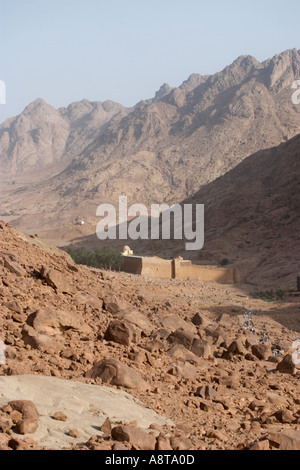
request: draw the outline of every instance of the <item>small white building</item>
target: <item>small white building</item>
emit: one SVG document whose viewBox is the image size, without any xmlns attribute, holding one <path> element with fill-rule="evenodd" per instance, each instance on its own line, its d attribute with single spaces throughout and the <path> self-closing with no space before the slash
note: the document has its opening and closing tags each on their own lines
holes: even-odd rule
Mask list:
<svg viewBox="0 0 300 470">
<path fill-rule="evenodd" d="M 124 256 L 128 256 L 133 255 L 133 250 L 131 250 L 129 246 L 128 247 L 127 245 L 123 247 L 122 255 Z"/>
</svg>

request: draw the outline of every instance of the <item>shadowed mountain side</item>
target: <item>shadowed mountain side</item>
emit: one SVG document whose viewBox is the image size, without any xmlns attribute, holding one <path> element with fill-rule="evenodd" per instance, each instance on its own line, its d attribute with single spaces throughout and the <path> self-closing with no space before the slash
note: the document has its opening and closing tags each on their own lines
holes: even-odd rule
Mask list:
<svg viewBox="0 0 300 470">
<path fill-rule="evenodd" d="M 300 333 L 299 305 L 297 302 L 293 304 L 288 305 L 284 304 L 280 307 L 280 302 L 274 302 L 265 302 L 265 309 L 261 304 L 260 308 L 256 309 L 253 313 L 253 321 L 255 324 L 255 318 L 263 317 L 267 315 L 269 317 L 274 321 L 281 324 L 284 327 L 292 330 L 296 332 Z M 217 319 L 223 314 L 225 308 L 227 308 L 228 314 L 233 318 L 238 316 L 242 314 L 242 309 L 237 309 L 236 305 L 232 305 L 231 312 L 228 306 L 221 305 L 219 306 L 215 306 L 209 309 L 208 308 L 209 312 L 214 314 Z M 255 301 L 250 294 L 249 297 L 249 306 Z M 205 308 L 203 312 L 206 312 Z"/>
<path fill-rule="evenodd" d="M 168 259 L 181 255 L 197 264 L 219 264 L 223 258 L 239 268 L 244 282 L 276 286 L 295 287 L 295 276 L 299 275 L 300 189 L 300 134 L 288 142 L 276 147 L 261 151 L 247 158 L 235 168 L 213 182 L 205 186 L 191 198 L 185 200 L 181 204 L 205 204 L 205 237 L 204 246 L 201 251 L 185 251 L 185 240 L 150 240 L 150 231 L 148 240 L 113 240 L 101 241 L 94 235 L 73 240 L 71 245 L 93 247 L 107 244 L 120 248 L 127 244 L 138 255 L 155 255 Z"/>
</svg>

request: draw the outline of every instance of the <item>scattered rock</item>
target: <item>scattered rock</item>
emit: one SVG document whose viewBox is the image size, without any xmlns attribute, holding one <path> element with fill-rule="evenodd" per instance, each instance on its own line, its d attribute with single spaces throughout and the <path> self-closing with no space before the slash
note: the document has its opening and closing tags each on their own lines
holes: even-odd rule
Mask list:
<svg viewBox="0 0 300 470">
<path fill-rule="evenodd" d="M 7 445 L 10 439 L 10 436 L 8 434 L 0 432 L 0 450 L 4 450 L 9 447 Z"/>
<path fill-rule="evenodd" d="M 59 421 L 63 421 L 63 422 L 67 421 L 67 417 L 63 412 L 59 411 L 58 411 L 54 413 L 52 417 L 55 420 Z"/>
<path fill-rule="evenodd" d="M 197 365 L 199 362 L 199 357 L 195 354 L 193 352 L 189 351 L 183 346 L 179 344 L 175 344 L 168 350 L 167 355 L 175 359 L 180 359 L 185 362 L 189 362 L 194 365 Z"/>
<path fill-rule="evenodd" d="M 5 302 L 4 301 L 3 306 L 7 307 L 10 310 L 18 314 L 22 314 L 23 313 L 23 309 L 21 305 L 16 301 L 8 301 L 10 302 Z"/>
<path fill-rule="evenodd" d="M 155 450 L 173 450 L 173 449 L 170 442 L 170 438 L 161 433 L 160 434 L 157 438 L 157 440 Z"/>
<path fill-rule="evenodd" d="M 112 446 L 112 450 L 119 451 L 129 450 L 128 449 L 128 447 L 120 442 L 115 442 Z"/>
<path fill-rule="evenodd" d="M 15 431 L 16 433 L 21 434 L 31 434 L 36 432 L 38 425 L 37 420 L 32 418 L 26 418 L 28 419 L 23 419 L 17 422 L 19 423 L 16 424 Z"/>
<path fill-rule="evenodd" d="M 195 354 L 195 355 L 204 359 L 207 359 L 213 356 L 213 349 L 210 343 L 206 341 L 196 338 L 193 342 L 191 349 L 191 352 Z"/>
<path fill-rule="evenodd" d="M 215 439 L 222 441 L 227 441 L 228 439 L 225 433 L 224 433 L 219 430 L 211 430 L 206 433 L 206 435 L 208 438 Z"/>
<path fill-rule="evenodd" d="M 79 433 L 77 429 L 71 429 L 70 431 L 69 429 L 68 435 L 72 437 L 77 439 L 79 437 Z"/>
<path fill-rule="evenodd" d="M 8 445 L 11 449 L 16 450 L 27 450 L 30 446 L 25 440 L 16 438 L 11 438 L 8 443 Z"/>
<path fill-rule="evenodd" d="M 126 309 L 118 312 L 115 316 L 119 319 L 123 320 L 135 326 L 139 329 L 143 332 L 146 336 L 150 334 L 153 328 L 152 324 L 144 314 L 136 310 L 132 309 Z"/>
<path fill-rule="evenodd" d="M 186 379 L 192 380 L 196 380 L 197 371 L 196 367 L 189 363 L 178 361 L 177 363 L 173 364 L 171 368 L 168 371 L 169 374 L 177 376 L 178 375 Z"/>
<path fill-rule="evenodd" d="M 44 334 L 38 333 L 35 329 L 28 325 L 25 325 L 22 330 L 22 337 L 25 344 L 30 346 L 35 349 L 38 349 L 47 353 L 55 354 L 60 352 L 64 345 L 62 336 L 58 334 L 60 341 L 55 337 Z"/>
<path fill-rule="evenodd" d="M 191 320 L 194 325 L 199 326 L 206 327 L 209 323 L 208 319 L 204 315 L 200 313 L 196 313 Z"/>
<path fill-rule="evenodd" d="M 112 430 L 111 423 L 109 418 L 108 416 L 102 425 L 101 425 L 100 429 L 103 433 L 107 434 L 111 434 L 111 428 Z"/>
<path fill-rule="evenodd" d="M 198 396 L 204 399 L 207 399 L 215 401 L 219 401 L 221 398 L 219 394 L 215 389 L 208 385 L 204 385 L 206 386 L 202 386 L 198 387 L 195 393 L 195 396 Z"/>
<path fill-rule="evenodd" d="M 196 333 L 197 331 L 194 325 L 191 325 L 177 315 L 172 315 L 172 314 L 166 316 L 159 320 L 162 327 L 172 332 L 172 333 L 179 329 L 188 330 L 193 331 L 191 332 Z"/>
<path fill-rule="evenodd" d="M 283 409 L 275 412 L 272 416 L 275 416 L 278 422 L 279 421 L 281 423 L 294 423 L 296 420 L 293 414 L 290 410 Z"/>
</svg>

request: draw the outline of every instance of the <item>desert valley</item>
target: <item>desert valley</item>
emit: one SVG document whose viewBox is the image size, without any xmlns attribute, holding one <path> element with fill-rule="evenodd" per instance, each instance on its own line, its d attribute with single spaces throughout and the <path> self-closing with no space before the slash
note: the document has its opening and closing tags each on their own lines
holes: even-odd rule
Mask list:
<svg viewBox="0 0 300 470">
<path fill-rule="evenodd" d="M 261 63 L 252 56 L 241 56 L 223 70 L 213 75 L 192 74 L 176 89 L 164 83 L 153 98 L 144 100 L 129 109 L 114 101 L 96 102 L 84 100 L 56 109 L 40 98 L 28 105 L 22 113 L 3 122 L 0 129 L 2 186 L 1 223 L 0 450 L 22 449 L 73 450 L 300 450 L 300 303 L 300 248 L 300 105 L 292 102 L 292 84 L 300 78 L 300 51 L 291 48 Z M 126 195 L 130 204 L 203 204 L 205 213 L 204 244 L 202 250 L 184 251 L 184 241 L 171 236 L 169 240 L 99 240 L 96 234 L 98 205 L 107 203 L 116 204 L 121 195 Z M 82 246 L 91 251 L 107 245 L 121 252 L 127 244 L 137 257 L 190 261 L 195 265 L 236 270 L 240 275 L 233 282 L 190 278 L 149 276 L 75 262 L 69 254 Z"/>
</svg>

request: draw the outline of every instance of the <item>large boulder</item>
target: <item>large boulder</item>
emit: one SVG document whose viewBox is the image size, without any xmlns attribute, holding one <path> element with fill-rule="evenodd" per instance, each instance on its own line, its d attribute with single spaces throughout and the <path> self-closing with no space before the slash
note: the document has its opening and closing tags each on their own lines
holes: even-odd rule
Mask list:
<svg viewBox="0 0 300 470">
<path fill-rule="evenodd" d="M 272 354 L 271 346 L 267 344 L 264 344 L 260 343 L 258 344 L 254 344 L 251 349 L 253 355 L 257 357 L 258 359 L 263 360 L 267 360 Z"/>
<path fill-rule="evenodd" d="M 273 432 L 268 435 L 268 439 L 271 445 L 281 450 L 291 451 L 295 451 L 300 450 L 300 431 L 298 430 L 289 429 L 279 432 Z"/>
<path fill-rule="evenodd" d="M 204 359 L 208 359 L 208 358 L 213 356 L 213 348 L 209 342 L 208 341 L 204 341 L 198 338 L 196 338 L 193 342 L 191 350 L 192 353 L 199 357 L 201 357 Z"/>
<path fill-rule="evenodd" d="M 22 277 L 26 276 L 26 272 L 17 262 L 13 261 L 7 257 L 4 257 L 4 267 L 6 268 L 12 273 L 18 276 L 18 277 Z"/>
<path fill-rule="evenodd" d="M 57 291 L 59 291 L 63 293 L 71 294 L 75 294 L 77 291 L 77 289 L 66 281 L 64 274 L 52 268 L 46 267 L 47 266 L 42 266 L 40 273 L 41 277 L 44 279 L 47 284 Z"/>
<path fill-rule="evenodd" d="M 174 344 L 179 344 L 183 345 L 186 349 L 191 350 L 192 347 L 195 340 L 199 339 L 199 337 L 194 334 L 191 330 L 187 329 L 180 328 L 170 334 L 167 339 L 169 343 Z"/>
<path fill-rule="evenodd" d="M 91 332 L 91 328 L 83 322 L 82 318 L 76 313 L 61 311 L 57 311 L 47 308 L 38 310 L 27 317 L 27 324 L 23 327 L 22 334 L 24 343 L 30 345 L 34 348 L 42 350 L 51 353 L 57 353 L 63 348 L 64 342 L 64 338 L 63 333 L 70 329 L 78 331 L 82 333 L 87 334 Z"/>
<path fill-rule="evenodd" d="M 188 362 L 186 362 L 178 360 L 172 364 L 170 369 L 168 371 L 169 374 L 176 376 L 180 376 L 184 378 L 184 379 L 195 380 L 197 375 L 197 371 L 196 367 Z"/>
<path fill-rule="evenodd" d="M 91 328 L 85 324 L 81 316 L 76 313 L 67 311 L 55 310 L 47 308 L 43 308 L 45 309 L 40 309 L 30 315 L 27 320 L 27 324 L 33 327 L 37 331 L 43 334 L 54 335 L 58 334 L 56 330 L 63 334 L 66 330 L 72 329 L 87 334 L 91 332 Z"/>
<path fill-rule="evenodd" d="M 133 326 L 125 321 L 119 320 L 114 320 L 110 322 L 110 323 L 104 335 L 104 339 L 108 341 L 112 341 L 129 347 L 132 342 L 136 342 L 136 332 Z"/>
<path fill-rule="evenodd" d="M 237 339 L 237 340 L 232 341 L 227 350 L 228 352 L 229 353 L 233 355 L 243 356 L 246 354 L 246 350 L 241 340 Z"/>
<path fill-rule="evenodd" d="M 128 306 L 125 301 L 124 301 L 113 294 L 108 294 L 103 297 L 103 303 L 104 309 L 110 313 L 115 314 L 116 314 L 120 311 L 126 309 Z"/>
<path fill-rule="evenodd" d="M 152 332 L 153 328 L 151 321 L 147 318 L 147 316 L 140 312 L 134 309 L 129 308 L 131 309 L 127 309 L 119 311 L 115 316 L 117 318 L 125 321 L 133 325 L 146 335 L 148 335 Z"/>
<path fill-rule="evenodd" d="M 113 428 L 111 434 L 113 439 L 123 442 L 127 442 L 136 449 L 145 450 L 155 450 L 156 442 L 156 438 L 152 435 L 138 428 L 129 426 L 125 426 L 117 426 Z"/>
<path fill-rule="evenodd" d="M 36 406 L 35 405 L 31 400 L 13 400 L 8 403 L 8 405 L 10 405 L 12 409 L 17 411 L 21 413 L 23 419 L 38 419 L 39 417 L 40 416 Z"/>
<path fill-rule="evenodd" d="M 164 317 L 160 320 L 160 323 L 162 327 L 173 332 L 181 328 L 185 330 L 189 330 L 193 332 L 193 333 L 197 333 L 197 329 L 193 323 L 192 324 L 187 322 L 175 314 L 171 314 L 173 315 L 168 315 Z"/>
<path fill-rule="evenodd" d="M 22 330 L 22 336 L 23 340 L 26 345 L 30 345 L 32 348 L 37 349 L 50 354 L 54 354 L 58 353 L 63 349 L 64 345 L 63 336 L 58 334 L 56 337 L 47 335 L 46 334 L 42 334 L 38 332 L 32 327 L 28 325 L 25 325 Z"/>
<path fill-rule="evenodd" d="M 120 386 L 127 388 L 132 389 L 146 390 L 150 388 L 148 384 L 142 378 L 137 372 L 128 366 L 116 359 L 105 359 L 95 364 L 92 369 L 86 372 L 85 376 L 91 378 L 101 378 L 103 382 L 113 385 Z"/>
<path fill-rule="evenodd" d="M 17 422 L 15 429 L 15 432 L 18 434 L 22 434 L 22 435 L 35 433 L 38 427 L 38 424 L 36 419 L 30 418 L 25 418 L 27 419 L 23 419 Z"/>
<path fill-rule="evenodd" d="M 280 372 L 281 373 L 292 375 L 294 375 L 296 371 L 296 369 L 295 365 L 293 361 L 293 358 L 291 354 L 287 354 L 280 363 L 278 363 L 276 370 Z"/>
</svg>

